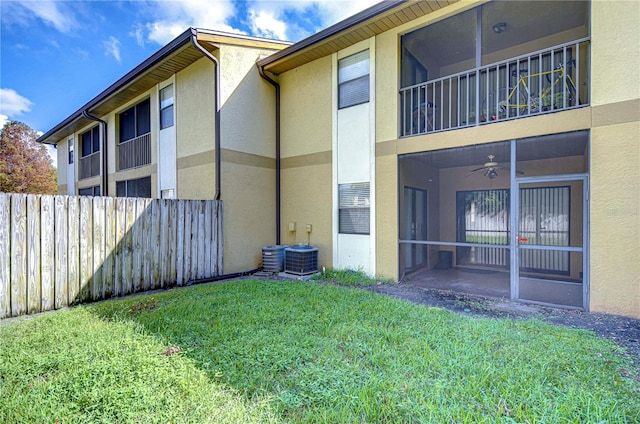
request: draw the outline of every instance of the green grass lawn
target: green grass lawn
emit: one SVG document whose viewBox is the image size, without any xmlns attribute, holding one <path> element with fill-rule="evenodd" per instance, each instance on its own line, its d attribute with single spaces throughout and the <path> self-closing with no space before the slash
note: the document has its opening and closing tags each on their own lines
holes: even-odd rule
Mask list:
<svg viewBox="0 0 640 424">
<path fill-rule="evenodd" d="M 473 318 L 413 304 L 362 290 L 310 283 L 251 280 L 187 288 L 84 306 L 0 325 L 0 423 L 61 422 L 176 422 L 318 422 L 533 423 L 640 422 L 640 384 L 627 376 L 639 372 L 615 353 L 615 345 L 588 332 L 557 327 L 539 322 Z"/>
</svg>

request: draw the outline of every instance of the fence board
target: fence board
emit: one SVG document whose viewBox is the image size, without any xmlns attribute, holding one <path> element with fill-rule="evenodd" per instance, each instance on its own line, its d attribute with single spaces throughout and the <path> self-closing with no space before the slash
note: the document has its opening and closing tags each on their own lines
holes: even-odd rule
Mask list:
<svg viewBox="0 0 640 424">
<path fill-rule="evenodd" d="M 151 259 L 151 271 L 150 269 L 151 286 L 156 289 L 161 287 L 161 277 L 162 273 L 160 259 L 161 247 L 162 249 L 160 234 L 161 200 L 160 201 L 150 203 L 151 213 L 151 224 L 150 233 L 151 241 L 149 246 L 151 249 L 150 255 Z"/>
<path fill-rule="evenodd" d="M 104 197 L 94 197 L 92 202 L 93 218 L 93 271 L 91 281 L 91 300 L 99 300 L 104 297 L 103 286 L 103 274 L 102 265 L 104 261 L 105 229 Z"/>
<path fill-rule="evenodd" d="M 123 294 L 131 294 L 134 290 L 134 277 L 133 273 L 134 257 L 133 253 L 134 245 L 134 232 L 133 225 L 136 218 L 136 199 L 126 199 L 125 206 L 125 230 L 126 228 L 123 252 L 123 277 Z"/>
<path fill-rule="evenodd" d="M 168 216 L 169 211 L 168 206 L 168 200 L 164 199 L 158 202 L 160 207 L 158 225 L 159 249 L 158 248 L 159 256 L 158 266 L 160 267 L 159 272 L 159 287 L 166 287 L 167 283 L 168 270 L 170 265 L 170 259 L 168 246 L 169 230 L 170 232 Z M 162 224 L 163 228 L 160 227 Z"/>
<path fill-rule="evenodd" d="M 55 227 L 54 212 L 54 200 L 53 196 L 45 195 L 40 197 L 40 226 L 39 231 L 41 243 L 40 255 L 41 267 L 41 278 L 40 282 L 41 288 L 41 303 L 40 310 L 45 311 L 54 309 L 55 303 L 55 264 L 54 231 Z"/>
<path fill-rule="evenodd" d="M 126 229 L 126 201 L 122 198 L 115 198 L 115 242 L 114 265 L 114 275 L 113 296 L 119 296 L 124 294 L 123 263 L 124 255 L 124 249 Z"/>
<path fill-rule="evenodd" d="M 204 236 L 205 240 L 204 247 L 204 275 L 211 275 L 211 254 L 212 250 L 211 247 L 213 233 L 212 235 L 213 214 L 213 204 L 210 202 L 205 202 L 205 223 Z"/>
<path fill-rule="evenodd" d="M 42 298 L 40 281 L 41 273 L 40 253 L 41 249 L 39 234 L 40 224 L 40 217 L 39 198 L 35 195 L 28 195 L 27 198 L 27 314 L 36 313 L 41 311 L 41 302 Z"/>
<path fill-rule="evenodd" d="M 24 315 L 27 311 L 27 286 L 26 241 L 27 226 L 26 221 L 26 197 L 20 197 L 16 196 L 11 199 L 12 224 L 11 235 L 11 279 L 11 312 L 12 316 Z"/>
<path fill-rule="evenodd" d="M 80 230 L 79 235 L 80 243 L 79 256 L 80 292 L 78 298 L 80 302 L 89 300 L 91 296 L 91 288 L 93 272 L 93 221 L 92 217 L 93 213 L 92 202 L 92 198 L 88 197 L 80 197 L 80 204 L 79 212 L 80 220 Z"/>
<path fill-rule="evenodd" d="M 115 198 L 109 197 L 104 198 L 105 218 L 105 245 L 103 268 L 103 294 L 104 298 L 110 298 L 114 292 L 115 278 L 114 271 L 116 248 L 116 224 L 115 220 L 116 214 L 114 199 Z"/>
<path fill-rule="evenodd" d="M 185 233 L 186 219 L 185 202 L 181 200 L 177 202 L 177 218 L 176 241 L 176 284 L 180 286 L 184 285 L 185 279 L 184 269 L 185 269 L 184 261 L 185 255 Z"/>
<path fill-rule="evenodd" d="M 223 222 L 223 201 L 218 201 L 220 202 L 216 202 L 216 212 L 217 230 L 216 239 L 218 248 L 217 249 L 217 253 L 216 270 L 214 275 L 219 275 L 223 274 L 223 259 L 224 245 Z"/>
<path fill-rule="evenodd" d="M 150 204 L 151 201 L 146 199 L 142 199 L 144 204 L 144 210 L 143 215 L 144 219 L 143 242 L 143 255 L 142 259 L 143 261 L 142 290 L 146 291 L 147 290 L 152 289 L 151 263 L 152 259 L 151 250 L 152 249 L 151 242 L 152 242 L 151 237 L 152 219 L 153 215 L 152 208 Z"/>
<path fill-rule="evenodd" d="M 168 272 L 168 279 L 171 286 L 175 286 L 177 283 L 176 267 L 177 259 L 177 249 L 176 245 L 178 221 L 177 214 L 177 202 L 171 201 L 169 204 L 169 216 L 168 221 L 169 229 L 168 233 L 169 237 L 168 241 L 169 245 L 169 252 L 170 264 Z"/>
<path fill-rule="evenodd" d="M 198 241 L 199 219 L 199 209 L 197 201 L 191 201 L 192 218 L 191 233 L 191 246 L 190 250 L 191 262 L 191 268 L 190 279 L 198 279 L 198 264 L 199 260 L 198 255 Z"/>
<path fill-rule="evenodd" d="M 70 305 L 80 301 L 80 293 L 81 285 L 79 256 L 80 252 L 80 216 L 79 197 L 69 197 L 67 206 L 68 208 L 68 268 L 68 304 Z"/>
<path fill-rule="evenodd" d="M 0 193 L 0 318 L 56 309 L 70 304 L 128 294 L 137 291 L 185 284 L 191 280 L 218 275 L 221 270 L 222 251 L 222 201 L 195 201 L 164 200 L 9 194 Z"/>
<path fill-rule="evenodd" d="M 183 274 L 183 283 L 186 284 L 191 278 L 191 271 L 192 253 L 191 249 L 192 245 L 191 241 L 192 233 L 193 216 L 192 211 L 191 203 L 185 202 L 185 212 L 184 241 L 184 251 Z"/>
<path fill-rule="evenodd" d="M 65 196 L 54 196 L 54 241 L 55 239 L 54 253 L 55 261 L 54 288 L 54 308 L 58 309 L 69 305 L 68 294 L 68 241 L 69 235 L 67 218 L 68 216 L 68 198 Z"/>
<path fill-rule="evenodd" d="M 10 254 L 9 250 L 10 230 L 10 198 L 8 194 L 0 193 L 0 319 L 7 317 L 11 315 L 10 293 Z"/>
</svg>

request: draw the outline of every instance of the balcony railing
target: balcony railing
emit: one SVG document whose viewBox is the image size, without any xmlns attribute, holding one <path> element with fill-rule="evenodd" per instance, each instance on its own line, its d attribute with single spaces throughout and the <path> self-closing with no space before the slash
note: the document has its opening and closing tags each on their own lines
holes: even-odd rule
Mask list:
<svg viewBox="0 0 640 424">
<path fill-rule="evenodd" d="M 570 109 L 589 104 L 589 83 L 586 77 L 589 58 L 589 38 L 579 40 L 456 74 L 408 87 L 400 90 L 400 136 L 404 137 L 454 129 Z"/>
<path fill-rule="evenodd" d="M 118 144 L 118 170 L 128 169 L 146 165 L 151 163 L 151 141 L 150 133 L 148 133 Z"/>
<path fill-rule="evenodd" d="M 89 155 L 80 158 L 79 169 L 79 179 L 84 179 L 99 175 L 100 173 L 100 152 L 96 152 Z"/>
</svg>

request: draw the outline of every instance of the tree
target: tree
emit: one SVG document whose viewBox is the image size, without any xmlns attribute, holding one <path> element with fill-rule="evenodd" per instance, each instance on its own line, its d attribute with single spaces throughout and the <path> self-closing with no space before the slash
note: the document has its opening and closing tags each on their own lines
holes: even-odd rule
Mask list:
<svg viewBox="0 0 640 424">
<path fill-rule="evenodd" d="M 37 132 L 24 123 L 9 120 L 0 131 L 0 192 L 28 193 L 37 194 L 57 194 L 57 173 L 48 155 L 46 147 L 36 141 L 37 137 Z"/>
</svg>

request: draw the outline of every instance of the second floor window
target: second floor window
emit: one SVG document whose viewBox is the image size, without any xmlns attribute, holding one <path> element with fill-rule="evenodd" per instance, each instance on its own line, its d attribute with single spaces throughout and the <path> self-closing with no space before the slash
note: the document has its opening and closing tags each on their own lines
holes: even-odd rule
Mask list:
<svg viewBox="0 0 640 424">
<path fill-rule="evenodd" d="M 82 147 L 82 157 L 85 157 L 100 151 L 100 131 L 98 126 L 97 126 L 86 132 L 81 134 L 80 138 Z M 72 161 L 72 154 L 70 154 L 70 158 Z"/>
<path fill-rule="evenodd" d="M 173 84 L 172 84 L 160 90 L 160 129 L 164 129 L 170 127 L 174 125 L 174 103 Z"/>
<path fill-rule="evenodd" d="M 338 108 L 341 109 L 360 104 L 369 102 L 369 93 L 370 89 L 369 78 L 370 67 L 369 50 L 364 51 L 342 59 L 338 63 Z"/>
<path fill-rule="evenodd" d="M 119 114 L 119 142 L 122 143 L 133 139 L 150 132 L 150 100 L 147 99 L 143 101 Z"/>
</svg>

